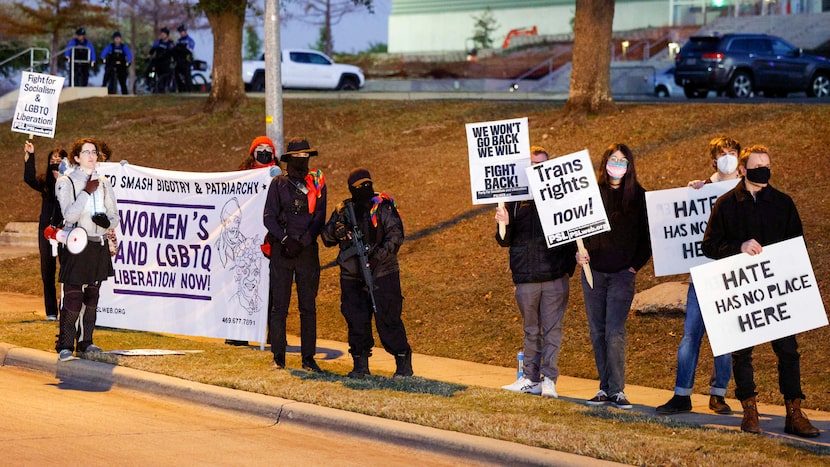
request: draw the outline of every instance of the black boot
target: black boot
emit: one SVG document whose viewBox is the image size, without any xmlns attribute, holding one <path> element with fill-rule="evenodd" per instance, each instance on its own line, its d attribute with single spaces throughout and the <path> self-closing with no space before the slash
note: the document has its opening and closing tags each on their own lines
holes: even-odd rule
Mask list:
<svg viewBox="0 0 830 467">
<path fill-rule="evenodd" d="M 411 351 L 407 351 L 406 353 L 400 354 L 395 355 L 396 365 L 396 371 L 393 377 L 413 376 L 413 372 L 411 360 Z"/>
<path fill-rule="evenodd" d="M 352 371 L 348 373 L 347 377 L 358 379 L 362 379 L 366 376 L 370 375 L 368 363 L 369 355 L 368 353 L 364 353 L 360 354 L 354 354 L 352 355 L 354 367 Z"/>
</svg>

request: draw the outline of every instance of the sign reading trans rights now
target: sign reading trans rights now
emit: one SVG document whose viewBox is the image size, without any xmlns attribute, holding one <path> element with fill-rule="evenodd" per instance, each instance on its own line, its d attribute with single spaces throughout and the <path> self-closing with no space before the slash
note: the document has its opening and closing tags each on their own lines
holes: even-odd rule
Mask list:
<svg viewBox="0 0 830 467">
<path fill-rule="evenodd" d="M 584 150 L 529 166 L 526 170 L 527 176 L 543 229 L 548 247 L 551 247 L 610 230 L 610 225 L 604 207 L 588 151 Z"/>
</svg>

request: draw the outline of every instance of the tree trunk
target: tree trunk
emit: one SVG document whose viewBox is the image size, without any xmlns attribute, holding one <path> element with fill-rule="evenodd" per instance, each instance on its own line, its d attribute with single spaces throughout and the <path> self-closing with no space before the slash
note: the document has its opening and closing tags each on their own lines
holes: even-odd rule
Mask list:
<svg viewBox="0 0 830 467">
<path fill-rule="evenodd" d="M 246 96 L 242 79 L 242 41 L 246 0 L 233 0 L 226 2 L 227 8 L 217 12 L 206 11 L 206 15 L 213 32 L 214 40 L 214 51 L 212 77 L 212 88 L 205 107 L 205 112 L 212 112 L 237 109 L 245 100 Z"/>
<path fill-rule="evenodd" d="M 573 55 L 569 97 L 564 109 L 566 114 L 577 118 L 614 112 L 617 108 L 613 101 L 610 86 L 610 71 L 612 28 L 615 5 L 615 0 L 576 0 Z"/>
</svg>

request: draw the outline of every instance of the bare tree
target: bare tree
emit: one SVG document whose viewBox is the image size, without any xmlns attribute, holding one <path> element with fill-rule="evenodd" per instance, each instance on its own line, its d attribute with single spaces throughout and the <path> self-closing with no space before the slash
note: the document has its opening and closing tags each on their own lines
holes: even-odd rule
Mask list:
<svg viewBox="0 0 830 467">
<path fill-rule="evenodd" d="M 564 109 L 566 114 L 578 118 L 589 115 L 597 115 L 616 111 L 616 106 L 613 100 L 610 87 L 610 70 L 612 29 L 615 4 L 615 0 L 576 0 L 573 55 L 569 97 Z"/>
<path fill-rule="evenodd" d="M 330 56 L 333 54 L 333 48 L 332 27 L 340 22 L 344 16 L 350 13 L 356 12 L 364 8 L 373 13 L 373 5 L 372 0 L 284 0 L 284 6 L 293 3 L 300 4 L 301 14 L 296 12 L 286 11 L 286 15 L 284 19 L 287 21 L 294 19 L 320 27 L 325 36 L 324 43 L 324 52 Z"/>
</svg>

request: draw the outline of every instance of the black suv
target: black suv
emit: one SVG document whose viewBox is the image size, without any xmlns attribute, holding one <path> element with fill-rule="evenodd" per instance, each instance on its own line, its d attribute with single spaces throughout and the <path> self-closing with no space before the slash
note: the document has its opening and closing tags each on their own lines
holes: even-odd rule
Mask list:
<svg viewBox="0 0 830 467">
<path fill-rule="evenodd" d="M 762 34 L 726 34 L 721 36 L 693 36 L 680 50 L 676 56 L 675 83 L 684 88 L 685 95 L 689 98 L 704 98 L 711 89 L 720 94 L 725 91 L 730 97 L 747 98 L 760 91 L 767 97 L 784 96 L 791 92 L 803 92 L 812 97 L 827 98 L 830 94 L 830 59 L 807 54 L 778 37 Z"/>
</svg>

